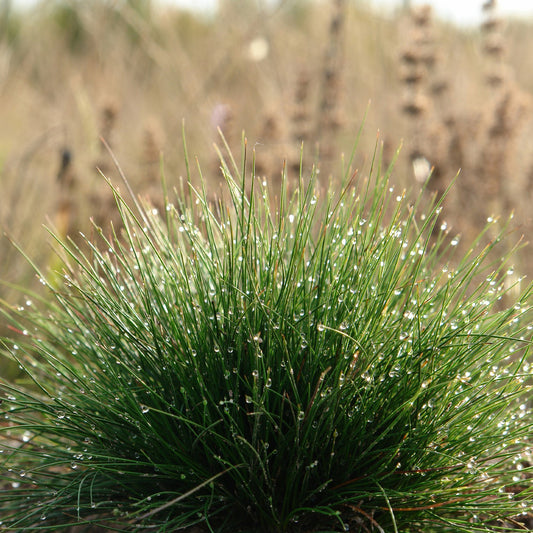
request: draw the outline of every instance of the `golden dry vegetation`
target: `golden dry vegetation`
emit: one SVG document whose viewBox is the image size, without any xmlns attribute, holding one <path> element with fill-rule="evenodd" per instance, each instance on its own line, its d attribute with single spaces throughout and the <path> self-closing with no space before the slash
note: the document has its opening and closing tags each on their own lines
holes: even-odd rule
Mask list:
<svg viewBox="0 0 533 533">
<path fill-rule="evenodd" d="M 21 244 L 41 268 L 54 268 L 54 260 L 42 224 L 53 226 L 61 237 L 91 231 L 90 216 L 102 227 L 117 219 L 112 193 L 101 173 L 119 185 L 119 175 L 100 137 L 108 143 L 136 192 L 150 196 L 156 205 L 161 205 L 160 173 L 162 167 L 169 186 L 175 186 L 186 173 L 182 143 L 183 122 L 190 154 L 197 157 L 213 198 L 217 196 L 220 174 L 212 142 L 221 142 L 216 129 L 220 128 L 235 154 L 240 153 L 242 130 L 246 132 L 248 159 L 255 150 L 256 172 L 276 186 L 284 165 L 290 175 L 297 176 L 302 142 L 308 166 L 320 155 L 321 180 L 341 174 L 341 153 L 349 153 L 366 112 L 365 131 L 354 165 L 363 171 L 373 154 L 379 129 L 378 147 L 387 163 L 403 144 L 393 177 L 399 188 L 419 189 L 430 165 L 435 168 L 427 189 L 441 194 L 461 168 L 461 174 L 447 200 L 443 222 L 466 243 L 483 227 L 487 218 L 515 213 L 512 225 L 526 241 L 533 225 L 530 207 L 533 176 L 533 100 L 531 23 L 499 20 L 491 0 L 484 4 L 485 22 L 482 28 L 459 29 L 435 20 L 429 8 L 383 15 L 371 10 L 364 2 L 285 0 L 274 5 L 251 0 L 221 1 L 217 13 L 196 15 L 143 0 L 95 1 L 57 0 L 20 14 L 3 2 L 0 32 L 0 223 L 4 232 Z M 37 288 L 34 273 L 4 236 L 0 244 L 1 278 Z M 516 272 L 533 273 L 533 253 L 524 249 Z M 3 286 L 0 296 L 9 299 L 12 292 Z"/>
</svg>

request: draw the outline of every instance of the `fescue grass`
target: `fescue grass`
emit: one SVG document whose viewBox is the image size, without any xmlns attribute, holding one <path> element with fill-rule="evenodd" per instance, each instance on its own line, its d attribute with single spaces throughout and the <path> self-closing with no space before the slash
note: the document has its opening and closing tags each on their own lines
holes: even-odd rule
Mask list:
<svg viewBox="0 0 533 533">
<path fill-rule="evenodd" d="M 27 384 L 0 383 L 6 427 L 2 427 L 0 517 L 5 531 L 53 530 L 71 524 L 101 524 L 109 530 L 177 531 L 195 524 L 212 532 L 409 531 L 508 531 L 512 526 L 504 520 L 532 509 L 532 490 L 528 477 L 531 448 L 530 375 L 531 288 L 510 301 L 517 290 L 506 288 L 508 256 L 496 261 L 500 235 L 486 248 L 473 243 L 465 257 L 454 257 L 455 243 L 435 227 L 440 205 L 424 210 L 404 193 L 393 188 L 377 154 L 365 179 L 347 169 L 341 185 L 319 194 L 315 174 L 301 176 L 293 194 L 287 195 L 287 176 L 283 177 L 280 197 L 270 198 L 268 184 L 246 172 L 246 155 L 238 165 L 230 156 L 221 158 L 226 200 L 210 205 L 205 190 L 188 184 L 166 198 L 162 214 L 137 199 L 132 206 L 114 189 L 125 230 L 85 242 L 84 247 L 57 239 L 64 265 L 61 280 L 38 271 L 48 293 L 18 309 L 5 306 L 5 315 L 21 337 L 4 345 L 26 372 Z"/>
</svg>

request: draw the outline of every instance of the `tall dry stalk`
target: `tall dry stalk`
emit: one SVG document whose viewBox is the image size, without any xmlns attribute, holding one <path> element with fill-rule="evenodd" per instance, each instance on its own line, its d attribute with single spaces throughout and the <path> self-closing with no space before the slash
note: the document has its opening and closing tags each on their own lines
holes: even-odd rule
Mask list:
<svg viewBox="0 0 533 533">
<path fill-rule="evenodd" d="M 427 176 L 427 171 L 422 173 L 423 161 L 428 162 L 434 158 L 430 153 L 428 140 L 431 108 L 428 95 L 429 89 L 429 70 L 434 64 L 434 53 L 432 31 L 432 14 L 430 5 L 424 5 L 410 10 L 407 33 L 408 37 L 408 43 L 401 53 L 400 60 L 400 73 L 404 88 L 402 110 L 408 118 L 409 126 L 408 156 L 415 169 L 415 178 L 420 181 L 424 180 Z"/>
<path fill-rule="evenodd" d="M 311 77 L 308 69 L 301 69 L 297 78 L 292 109 L 290 115 L 292 126 L 292 140 L 297 144 L 309 141 L 312 134 L 312 119 L 310 105 L 310 91 Z"/>
<path fill-rule="evenodd" d="M 255 174 L 266 179 L 273 191 L 275 191 L 275 197 L 279 197 L 279 192 L 281 184 L 282 161 L 288 157 L 285 151 L 286 145 L 283 141 L 285 136 L 280 118 L 275 111 L 270 111 L 265 114 L 259 137 L 258 145 L 255 151 L 256 156 L 255 163 Z"/>
<path fill-rule="evenodd" d="M 328 44 L 325 51 L 320 90 L 315 129 L 315 139 L 319 143 L 322 165 L 322 171 L 328 171 L 335 153 L 337 135 L 343 123 L 341 112 L 342 74 L 344 63 L 344 36 L 347 5 L 347 0 L 332 0 L 333 10 L 330 21 L 328 37 Z"/>
<path fill-rule="evenodd" d="M 62 238 L 66 238 L 67 235 L 72 236 L 76 231 L 77 222 L 76 221 L 78 208 L 77 204 L 78 200 L 78 184 L 73 165 L 73 157 L 72 150 L 68 147 L 64 147 L 60 152 L 60 158 L 59 167 L 57 173 L 57 182 L 59 187 L 54 224 L 58 233 Z"/>
<path fill-rule="evenodd" d="M 117 104 L 111 101 L 104 105 L 101 109 L 99 135 L 106 143 L 100 142 L 98 159 L 94 163 L 92 169 L 95 176 L 91 183 L 91 189 L 88 194 L 88 198 L 92 217 L 95 223 L 102 228 L 108 228 L 111 223 L 117 227 L 120 227 L 120 217 L 116 208 L 116 204 L 113 193 L 103 178 L 102 175 L 109 179 L 113 179 L 114 167 L 110 155 L 106 146 L 113 147 L 115 143 L 115 132 L 118 115 L 118 108 Z"/>
<path fill-rule="evenodd" d="M 142 195 L 148 197 L 153 204 L 159 208 L 162 207 L 160 166 L 163 150 L 164 138 L 164 134 L 160 126 L 156 120 L 152 119 L 145 124 L 142 134 L 141 161 L 140 160 L 141 175 L 139 179 L 139 188 Z"/>
<path fill-rule="evenodd" d="M 409 121 L 409 156 L 421 181 L 427 177 L 428 169 L 432 167 L 429 189 L 439 195 L 443 193 L 458 170 L 463 170 L 454 197 L 456 217 L 455 227 L 462 231 L 478 228 L 490 214 L 497 214 L 509 209 L 513 200 L 507 192 L 507 182 L 513 179 L 510 156 L 528 111 L 527 98 L 512 80 L 511 70 L 506 63 L 503 21 L 496 15 L 496 0 L 488 0 L 484 6 L 485 18 L 482 25 L 483 38 L 482 45 L 486 66 L 486 81 L 490 95 L 489 104 L 482 110 L 474 108 L 467 114 L 451 104 L 458 95 L 453 94 L 448 81 L 438 74 L 436 67 L 438 63 L 437 48 L 430 6 L 413 7 L 410 14 L 409 43 L 401 55 L 401 75 L 405 90 L 403 109 Z"/>
<path fill-rule="evenodd" d="M 485 18 L 482 25 L 483 35 L 483 49 L 486 65 L 486 82 L 490 90 L 491 98 L 487 109 L 486 126 L 479 151 L 477 173 L 483 180 L 483 204 L 495 213 L 508 212 L 512 209 L 517 197 L 509 192 L 514 189 L 512 181 L 520 178 L 514 175 L 516 151 L 514 147 L 523 133 L 523 129 L 531 115 L 531 97 L 524 92 L 514 80 L 514 76 L 507 59 L 503 20 L 497 16 L 497 0 L 488 0 L 483 7 Z"/>
</svg>

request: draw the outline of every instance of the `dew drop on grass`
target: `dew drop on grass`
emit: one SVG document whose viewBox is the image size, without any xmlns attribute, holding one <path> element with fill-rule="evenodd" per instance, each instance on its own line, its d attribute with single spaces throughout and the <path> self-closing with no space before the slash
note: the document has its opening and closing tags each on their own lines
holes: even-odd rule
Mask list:
<svg viewBox="0 0 533 533">
<path fill-rule="evenodd" d="M 298 416 L 298 420 L 301 421 L 304 419 L 305 415 L 304 411 L 299 411 Z"/>
<path fill-rule="evenodd" d="M 141 405 L 141 412 L 144 414 L 149 412 L 149 407 L 145 406 L 146 405 Z"/>
<path fill-rule="evenodd" d="M 399 377 L 401 368 L 399 367 L 401 366 L 397 365 L 395 367 L 390 370 L 388 374 L 390 378 L 395 378 Z"/>
<path fill-rule="evenodd" d="M 362 378 L 369 383 L 372 381 L 372 378 L 369 372 L 366 371 L 361 374 L 361 376 Z"/>
</svg>

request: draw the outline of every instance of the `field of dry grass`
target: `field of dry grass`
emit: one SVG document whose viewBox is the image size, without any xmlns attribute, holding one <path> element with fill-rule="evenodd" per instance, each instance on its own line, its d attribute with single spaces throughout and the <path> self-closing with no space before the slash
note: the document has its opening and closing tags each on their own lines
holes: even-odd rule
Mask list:
<svg viewBox="0 0 533 533">
<path fill-rule="evenodd" d="M 440 195 L 461 168 L 458 181 L 448 198 L 443 222 L 465 242 L 483 227 L 488 217 L 505 216 L 514 211 L 513 228 L 527 240 L 533 226 L 530 210 L 533 175 L 532 127 L 533 61 L 531 23 L 505 22 L 496 17 L 491 0 L 485 3 L 485 26 L 463 31 L 435 20 L 428 9 L 386 17 L 348 0 L 322 1 L 286 0 L 273 7 L 251 1 L 221 1 L 217 15 L 198 15 L 156 6 L 145 0 L 79 2 L 64 0 L 46 3 L 22 15 L 11 10 L 5 1 L 0 21 L 0 223 L 3 231 L 16 240 L 42 268 L 53 268 L 54 260 L 41 225 L 49 224 L 63 235 L 90 231 L 89 217 L 104 226 L 116 217 L 112 195 L 98 169 L 118 185 L 118 174 L 100 138 L 107 140 L 135 191 L 160 202 L 160 163 L 170 187 L 186 174 L 182 144 L 183 122 L 190 154 L 197 156 L 213 198 L 218 194 L 219 171 L 212 143 L 220 141 L 216 130 L 220 127 L 234 151 L 239 153 L 243 129 L 246 133 L 248 151 L 255 150 L 257 171 L 276 185 L 285 160 L 288 171 L 297 177 L 301 142 L 309 165 L 320 151 L 322 180 L 341 169 L 340 153 L 350 151 L 363 117 L 367 116 L 359 153 L 371 159 L 378 129 L 385 160 L 391 160 L 397 147 L 404 144 L 393 176 L 399 187 L 418 189 L 429 165 L 435 168 L 428 189 Z M 1 279 L 38 288 L 33 272 L 4 236 L 0 243 Z M 533 252 L 524 250 L 516 270 L 530 275 L 533 271 Z M 3 286 L 0 296 L 9 300 L 12 291 Z M 356 160 L 355 165 L 364 168 L 365 160 Z"/>
</svg>

